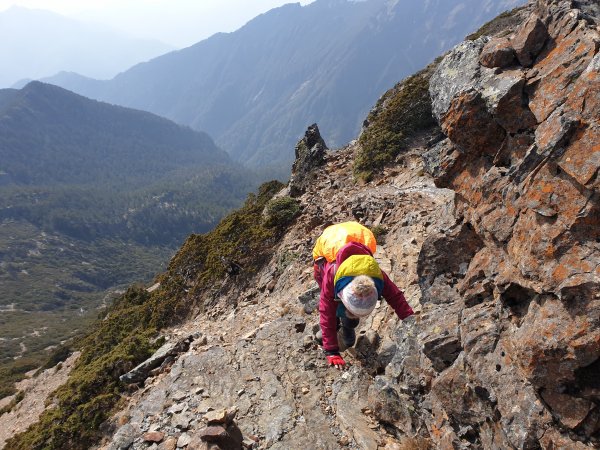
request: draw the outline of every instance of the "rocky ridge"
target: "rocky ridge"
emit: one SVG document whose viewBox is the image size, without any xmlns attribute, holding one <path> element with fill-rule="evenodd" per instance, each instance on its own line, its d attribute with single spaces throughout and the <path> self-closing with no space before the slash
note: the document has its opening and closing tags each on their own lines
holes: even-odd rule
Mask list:
<svg viewBox="0 0 600 450">
<path fill-rule="evenodd" d="M 125 406 L 105 427 L 104 449 L 246 448 L 475 449 L 586 449 L 600 446 L 600 339 L 598 166 L 599 33 L 597 4 L 591 1 L 540 0 L 530 3 L 520 27 L 460 44 L 440 61 L 430 82 L 432 108 L 446 137 L 420 136 L 393 163 L 367 183 L 356 183 L 352 175 L 353 158 L 360 149 L 357 141 L 337 152 L 304 152 L 295 172 L 307 169 L 312 181 L 294 193 L 303 209 L 275 249 L 269 263 L 247 284 L 237 282 L 237 274 L 230 274 L 202 314 L 167 334 L 171 349 L 183 342 L 190 348 L 155 367 L 125 401 Z M 384 303 L 360 325 L 357 345 L 343 354 L 351 366 L 344 373 L 328 367 L 314 339 L 318 318 L 318 289 L 312 279 L 311 254 L 313 242 L 326 225 L 343 220 L 357 220 L 377 230 L 379 237 L 378 261 L 405 292 L 416 313 L 416 318 L 402 323 Z M 306 134 L 319 143 L 314 127 Z M 291 195 L 289 186 L 278 196 Z"/>
<path fill-rule="evenodd" d="M 352 158 L 355 146 L 326 154 L 323 165 L 315 169 L 315 180 L 300 197 L 303 213 L 284 238 L 270 263 L 258 276 L 255 288 L 226 294 L 239 298 L 237 308 L 228 309 L 224 298 L 206 313 L 174 332 L 173 341 L 200 332 L 188 352 L 181 356 L 167 372 L 148 379 L 144 388 L 132 396 L 128 406 L 115 419 L 116 432 L 104 448 L 151 448 L 153 444 L 143 436 L 152 431 L 162 432 L 161 449 L 189 441 L 188 448 L 201 448 L 213 412 L 236 410 L 235 425 L 243 438 L 239 442 L 248 448 L 296 448 L 302 444 L 313 448 L 378 448 L 401 448 L 403 439 L 385 431 L 370 400 L 369 386 L 375 374 L 384 370 L 397 348 L 390 331 L 403 332 L 403 327 L 390 308 L 383 305 L 360 328 L 357 347 L 345 355 L 353 366 L 343 374 L 328 366 L 314 338 L 318 325 L 318 289 L 312 278 L 311 256 L 312 245 L 322 227 L 339 220 L 361 220 L 371 226 L 385 227 L 387 232 L 380 242 L 377 258 L 404 288 L 414 307 L 419 308 L 419 290 L 416 272 L 419 249 L 430 228 L 451 217 L 453 195 L 450 191 L 436 188 L 422 169 L 421 149 L 416 148 L 402 157 L 401 168 L 388 169 L 377 182 L 362 186 L 356 185 L 352 177 Z"/>
</svg>

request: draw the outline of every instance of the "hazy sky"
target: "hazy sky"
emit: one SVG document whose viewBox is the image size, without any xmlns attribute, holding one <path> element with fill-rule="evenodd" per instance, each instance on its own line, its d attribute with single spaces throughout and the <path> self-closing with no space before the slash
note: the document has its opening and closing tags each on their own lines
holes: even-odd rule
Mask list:
<svg viewBox="0 0 600 450">
<path fill-rule="evenodd" d="M 288 3 L 308 4 L 314 0 L 136 0 L 0 0 L 0 12 L 13 5 L 53 11 L 74 18 L 90 20 L 117 28 L 137 37 L 153 38 L 178 47 L 186 47 L 220 31 L 233 31 L 254 17 L 275 7 Z"/>
</svg>

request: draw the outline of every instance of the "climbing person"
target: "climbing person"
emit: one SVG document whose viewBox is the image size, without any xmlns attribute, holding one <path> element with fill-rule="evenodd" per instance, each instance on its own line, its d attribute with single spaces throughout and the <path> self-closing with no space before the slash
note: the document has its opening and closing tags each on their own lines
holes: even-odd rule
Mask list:
<svg viewBox="0 0 600 450">
<path fill-rule="evenodd" d="M 355 330 L 361 318 L 368 316 L 375 308 L 378 300 L 383 296 L 402 321 L 412 315 L 413 311 L 407 302 L 402 292 L 380 268 L 373 256 L 376 249 L 376 240 L 371 230 L 356 222 L 344 222 L 327 227 L 317 240 L 313 250 L 314 270 L 314 277 L 320 288 L 319 310 L 322 346 L 328 363 L 341 370 L 346 364 L 339 352 L 354 345 L 356 340 Z"/>
</svg>

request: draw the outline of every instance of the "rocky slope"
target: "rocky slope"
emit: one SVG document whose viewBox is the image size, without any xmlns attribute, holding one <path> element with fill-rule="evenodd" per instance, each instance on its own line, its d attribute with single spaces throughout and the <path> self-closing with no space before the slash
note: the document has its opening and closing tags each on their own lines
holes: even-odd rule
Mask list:
<svg viewBox="0 0 600 450">
<path fill-rule="evenodd" d="M 300 198 L 304 211 L 281 242 L 269 264 L 257 275 L 253 287 L 241 290 L 231 289 L 203 314 L 175 332 L 174 341 L 198 333 L 189 351 L 179 358 L 167 373 L 147 380 L 145 389 L 132 396 L 127 407 L 116 417 L 116 423 L 127 423 L 118 428 L 106 448 L 148 448 L 155 436 L 146 433 L 154 431 L 164 434 L 163 449 L 178 440 L 180 447 L 188 438 L 192 441 L 188 448 L 198 448 L 211 410 L 237 409 L 235 424 L 250 447 L 288 449 L 309 443 L 309 448 L 338 448 L 341 444 L 357 448 L 398 447 L 404 440 L 386 431 L 378 416 L 379 392 L 371 387 L 373 376 L 384 371 L 397 349 L 395 334 L 405 335 L 408 331 L 397 319 L 391 309 L 383 305 L 362 325 L 356 351 L 350 350 L 348 358 L 353 367 L 344 374 L 326 366 L 325 360 L 313 337 L 318 323 L 316 308 L 318 292 L 312 279 L 311 254 L 313 243 L 325 224 L 359 217 L 369 225 L 386 227 L 387 233 L 381 241 L 377 258 L 405 290 L 413 306 L 418 309 L 420 293 L 416 271 L 419 249 L 428 233 L 452 217 L 453 196 L 451 191 L 436 188 L 423 171 L 418 147 L 402 158 L 403 169 L 389 169 L 378 182 L 360 186 L 352 179 L 352 156 L 355 148 L 326 154 L 323 166 L 316 169 L 316 181 Z"/>
<path fill-rule="evenodd" d="M 370 182 L 356 183 L 352 176 L 354 157 L 362 151 L 358 142 L 336 152 L 326 152 L 314 126 L 298 146 L 293 184 L 277 195 L 282 200 L 292 193 L 303 209 L 279 241 L 273 241 L 269 263 L 253 266 L 228 261 L 228 275 L 208 290 L 196 290 L 206 261 L 187 257 L 192 238 L 175 261 L 188 261 L 165 277 L 155 295 L 167 296 L 173 279 L 183 280 L 189 305 L 203 305 L 193 320 L 167 333 L 171 344 L 181 342 L 179 356 L 165 356 L 148 367 L 142 389 L 132 389 L 119 413 L 103 427 L 105 449 L 245 448 L 476 449 L 587 449 L 600 445 L 600 339 L 598 166 L 599 11 L 595 1 L 541 0 L 529 4 L 520 25 L 507 30 L 490 28 L 494 35 L 461 44 L 440 61 L 429 82 L 433 111 L 445 136 L 432 128 L 414 136 L 405 150 Z M 327 367 L 313 336 L 319 316 L 315 310 L 318 293 L 310 268 L 312 243 L 327 224 L 348 219 L 358 220 L 376 229 L 380 237 L 377 258 L 404 292 L 417 313 L 415 319 L 400 323 L 384 302 L 360 327 L 357 347 L 344 353 L 352 366 L 343 373 Z"/>
</svg>

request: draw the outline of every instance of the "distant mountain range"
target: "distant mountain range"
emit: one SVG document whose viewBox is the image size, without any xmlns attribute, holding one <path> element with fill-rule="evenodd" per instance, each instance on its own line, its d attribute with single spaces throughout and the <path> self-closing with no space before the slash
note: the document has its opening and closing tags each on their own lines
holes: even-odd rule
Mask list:
<svg viewBox="0 0 600 450">
<path fill-rule="evenodd" d="M 21 79 L 37 79 L 53 75 L 60 71 L 74 71 L 93 78 L 108 79 L 138 63 L 173 50 L 173 47 L 157 41 L 132 38 L 121 32 L 100 25 L 77 21 L 48 11 L 27 9 L 20 7 L 13 7 L 0 13 L 0 59 L 2 63 L 2 70 L 0 74 L 0 87 L 11 87 Z M 23 83 L 17 86 L 22 87 Z"/>
<path fill-rule="evenodd" d="M 0 365 L 18 354 L 21 343 L 34 353 L 60 341 L 81 326 L 81 315 L 98 307 L 109 291 L 140 281 L 147 283 L 190 233 L 209 231 L 226 212 L 238 206 L 256 184 L 253 176 L 217 147 L 209 136 L 152 114 L 91 100 L 53 85 L 33 81 L 21 90 L 0 90 L 0 286 L 1 336 L 8 338 L 0 340 Z"/>
<path fill-rule="evenodd" d="M 288 175 L 294 144 L 310 123 L 317 122 L 329 147 L 341 146 L 357 135 L 362 121 L 379 96 L 398 81 L 422 67 L 501 11 L 520 5 L 525 0 L 370 0 L 358 2 L 343 0 L 317 0 L 309 5 L 290 4 L 272 10 L 256 18 L 234 33 L 216 35 L 193 46 L 138 65 L 108 81 L 90 80 L 75 74 L 64 73 L 46 80 L 92 98 L 150 111 L 207 132 L 236 159 L 253 167 L 272 167 L 280 169 L 279 174 Z"/>
</svg>

